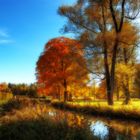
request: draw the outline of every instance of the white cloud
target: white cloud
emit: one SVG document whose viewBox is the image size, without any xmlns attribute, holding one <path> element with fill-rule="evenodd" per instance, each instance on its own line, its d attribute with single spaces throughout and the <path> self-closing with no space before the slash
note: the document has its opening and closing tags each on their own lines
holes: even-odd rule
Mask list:
<svg viewBox="0 0 140 140">
<path fill-rule="evenodd" d="M 9 36 L 8 32 L 6 30 L 0 29 L 0 37 L 3 37 L 8 38 Z"/>
<path fill-rule="evenodd" d="M 10 39 L 0 39 L 0 44 L 5 44 L 14 43 L 14 41 Z"/>
<path fill-rule="evenodd" d="M 9 34 L 7 30 L 5 29 L 1 29 L 0 27 L 0 44 L 9 44 L 14 42 L 15 41 L 11 39 Z"/>
</svg>

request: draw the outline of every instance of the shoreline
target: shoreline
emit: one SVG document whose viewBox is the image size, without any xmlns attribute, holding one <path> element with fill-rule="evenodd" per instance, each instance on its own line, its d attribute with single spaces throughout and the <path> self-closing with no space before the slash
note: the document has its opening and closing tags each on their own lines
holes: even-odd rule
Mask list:
<svg viewBox="0 0 140 140">
<path fill-rule="evenodd" d="M 51 105 L 52 106 L 55 108 L 63 110 L 72 111 L 78 113 L 80 113 L 86 115 L 95 116 L 96 118 L 96 116 L 115 119 L 125 121 L 135 121 L 140 122 L 140 110 L 139 112 L 135 111 L 130 111 L 126 109 L 122 108 L 121 110 L 121 108 L 116 110 L 112 107 L 108 106 L 107 107 L 97 106 L 92 106 L 84 105 L 86 106 L 74 105 L 69 103 L 57 102 L 52 102 Z"/>
</svg>

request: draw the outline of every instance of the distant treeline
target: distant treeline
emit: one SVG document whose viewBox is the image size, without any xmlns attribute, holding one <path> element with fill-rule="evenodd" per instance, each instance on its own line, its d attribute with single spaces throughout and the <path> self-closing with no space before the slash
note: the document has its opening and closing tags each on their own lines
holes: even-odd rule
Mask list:
<svg viewBox="0 0 140 140">
<path fill-rule="evenodd" d="M 24 95 L 32 97 L 36 97 L 37 96 L 36 85 L 37 84 L 29 84 L 31 85 L 25 84 L 13 84 L 9 83 L 8 86 L 8 87 L 11 91 L 13 94 L 14 95 Z"/>
<path fill-rule="evenodd" d="M 10 84 L 2 83 L 0 85 L 0 93 L 6 95 L 4 94 L 12 93 L 14 96 L 19 95 L 25 95 L 31 97 L 37 97 L 36 84 L 28 84 L 30 85 L 26 84 L 16 84 L 8 83 Z"/>
</svg>

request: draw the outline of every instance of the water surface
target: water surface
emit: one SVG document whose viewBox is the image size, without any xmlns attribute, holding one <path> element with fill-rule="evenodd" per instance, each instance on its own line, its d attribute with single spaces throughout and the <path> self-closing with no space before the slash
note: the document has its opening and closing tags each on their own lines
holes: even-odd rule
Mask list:
<svg viewBox="0 0 140 140">
<path fill-rule="evenodd" d="M 87 133 L 91 134 L 93 136 L 93 140 L 96 138 L 96 139 L 103 140 L 140 140 L 140 123 L 138 123 L 130 121 L 126 121 L 112 120 L 108 118 L 95 117 L 84 115 L 79 114 L 72 112 L 59 110 L 52 108 L 48 108 L 48 113 L 47 111 L 46 117 L 48 117 L 55 121 L 65 121 L 69 126 L 73 128 L 73 127 L 84 128 L 86 132 Z"/>
</svg>

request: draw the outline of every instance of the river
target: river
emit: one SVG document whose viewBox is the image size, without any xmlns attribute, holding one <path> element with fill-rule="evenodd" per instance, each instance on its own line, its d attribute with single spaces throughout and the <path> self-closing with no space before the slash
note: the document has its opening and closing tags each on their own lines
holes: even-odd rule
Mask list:
<svg viewBox="0 0 140 140">
<path fill-rule="evenodd" d="M 89 132 L 93 135 L 94 139 L 95 137 L 100 140 L 140 140 L 140 123 L 130 121 L 126 121 L 114 120 L 107 118 L 96 117 L 79 114 L 73 112 L 58 110 L 50 107 L 49 109 L 48 107 L 48 113 L 47 111 L 46 117 L 48 117 L 56 121 L 65 121 L 69 126 L 76 127 L 81 127 L 85 129 L 85 131 L 89 133 Z"/>
</svg>

